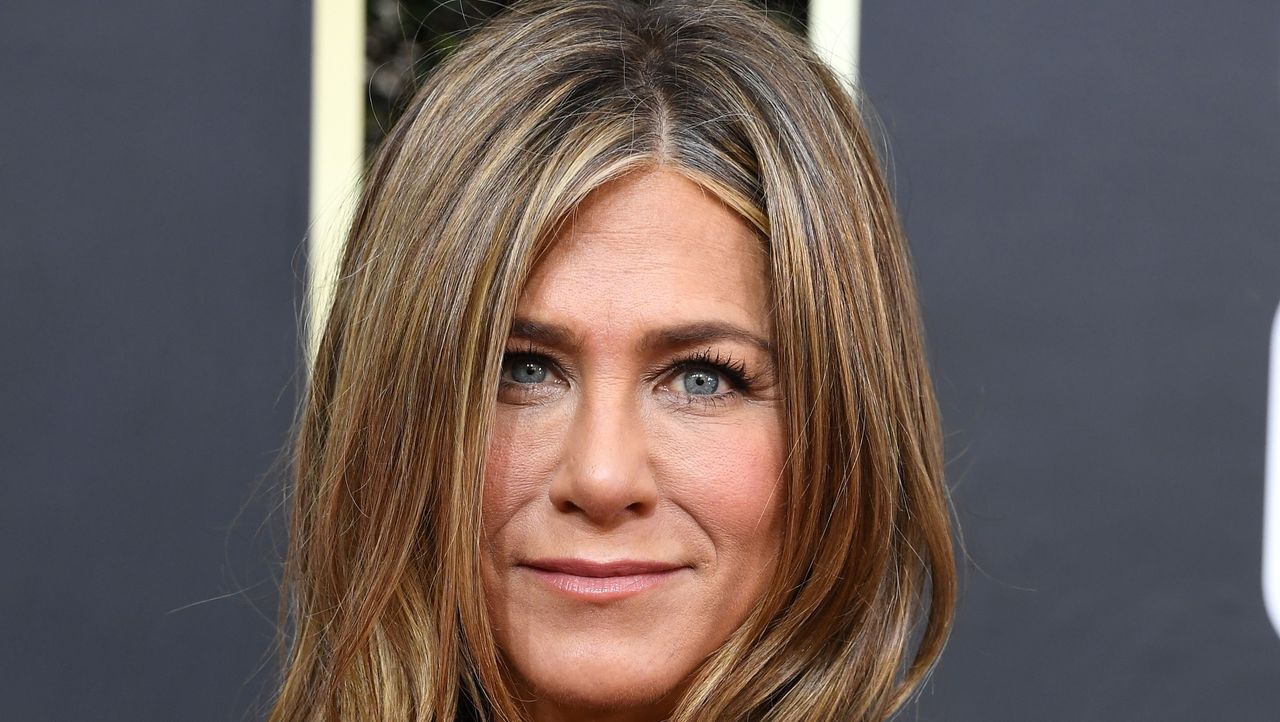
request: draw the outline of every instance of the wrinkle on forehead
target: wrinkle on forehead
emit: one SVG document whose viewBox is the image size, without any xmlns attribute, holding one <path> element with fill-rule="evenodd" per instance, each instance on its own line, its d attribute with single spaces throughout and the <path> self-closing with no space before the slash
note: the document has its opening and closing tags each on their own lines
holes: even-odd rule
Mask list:
<svg viewBox="0 0 1280 722">
<path fill-rule="evenodd" d="M 520 304 L 524 313 L 565 325 L 592 325 L 607 319 L 609 326 L 702 320 L 724 319 L 767 337 L 771 336 L 767 308 L 769 294 L 767 262 L 761 242 L 746 222 L 708 190 L 675 172 L 663 170 L 623 177 L 597 189 L 584 201 L 558 235 L 531 275 Z"/>
</svg>

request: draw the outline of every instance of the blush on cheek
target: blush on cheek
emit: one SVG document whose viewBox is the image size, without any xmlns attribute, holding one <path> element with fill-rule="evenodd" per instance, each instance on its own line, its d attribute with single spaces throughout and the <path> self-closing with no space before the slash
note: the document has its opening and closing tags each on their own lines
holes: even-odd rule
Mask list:
<svg viewBox="0 0 1280 722">
<path fill-rule="evenodd" d="M 746 550 L 765 540 L 771 539 L 779 516 L 778 507 L 783 495 L 780 489 L 784 450 L 777 413 L 769 409 L 757 409 L 739 423 L 720 425 L 706 429 L 684 430 L 664 435 L 668 447 L 661 455 L 670 460 L 665 476 L 674 496 L 713 538 L 718 549 Z"/>
<path fill-rule="evenodd" d="M 546 422 L 538 423 L 515 411 L 500 408 L 496 416 L 487 451 L 482 507 L 486 530 L 500 528 L 536 495 L 554 469 L 557 445 L 554 429 Z"/>
<path fill-rule="evenodd" d="M 519 479 L 522 475 L 520 468 L 522 459 L 526 458 L 520 444 L 519 435 L 513 432 L 517 425 L 509 418 L 510 414 L 499 408 L 492 426 L 486 451 L 482 500 L 483 517 L 487 520 L 504 518 L 509 515 L 505 510 L 511 506 L 513 480 Z"/>
<path fill-rule="evenodd" d="M 482 500 L 483 516 L 487 521 L 495 516 L 501 516 L 502 501 L 506 496 L 505 492 L 506 480 L 510 478 L 513 455 L 505 430 L 500 423 L 494 430 L 489 443 L 485 463 L 485 475 Z"/>
</svg>

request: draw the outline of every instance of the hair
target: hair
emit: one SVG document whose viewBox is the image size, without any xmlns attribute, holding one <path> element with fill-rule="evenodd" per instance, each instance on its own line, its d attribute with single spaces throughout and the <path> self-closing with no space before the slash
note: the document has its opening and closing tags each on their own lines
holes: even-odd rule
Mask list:
<svg viewBox="0 0 1280 722">
<path fill-rule="evenodd" d="M 508 331 L 525 279 L 571 213 L 592 190 L 625 174 L 658 168 L 681 172 L 732 208 L 757 232 L 768 261 L 788 454 L 782 479 L 783 531 L 775 578 L 741 626 L 697 668 L 672 720 L 884 720 L 908 700 L 935 663 L 947 639 L 955 602 L 955 565 L 938 410 L 926 362 L 914 283 L 904 234 L 855 98 L 800 38 L 742 0 L 646 2 L 533 0 L 519 3 L 475 32 L 424 82 L 372 162 L 346 244 L 336 288 L 295 432 L 289 545 L 282 598 L 281 683 L 270 718 L 274 722 L 313 720 L 522 720 L 509 673 L 488 622 L 480 579 L 481 499 L 487 438 Z"/>
</svg>

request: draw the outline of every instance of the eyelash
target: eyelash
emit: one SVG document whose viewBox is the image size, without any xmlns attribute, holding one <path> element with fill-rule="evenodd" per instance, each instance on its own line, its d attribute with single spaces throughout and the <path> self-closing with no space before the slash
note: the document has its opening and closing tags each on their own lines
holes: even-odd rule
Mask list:
<svg viewBox="0 0 1280 722">
<path fill-rule="evenodd" d="M 730 356 L 723 356 L 718 352 L 712 354 L 710 348 L 678 357 L 662 369 L 647 375 L 647 380 L 651 381 L 663 376 L 675 373 L 684 373 L 696 369 L 710 369 L 729 381 L 734 389 L 721 394 L 709 395 L 686 395 L 686 405 L 698 405 L 708 409 L 723 407 L 730 399 L 754 391 L 759 380 L 759 375 L 747 373 L 745 363 Z M 548 354 L 530 345 L 506 349 L 503 361 L 504 369 L 510 357 L 528 357 L 551 369 L 560 369 L 561 365 Z M 507 387 L 528 385 L 502 380 L 501 384 Z"/>
</svg>

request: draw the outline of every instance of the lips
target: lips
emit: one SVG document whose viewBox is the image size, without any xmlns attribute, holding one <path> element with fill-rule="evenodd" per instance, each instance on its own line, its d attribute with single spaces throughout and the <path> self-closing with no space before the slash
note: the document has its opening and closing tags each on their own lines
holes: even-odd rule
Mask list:
<svg viewBox="0 0 1280 722">
<path fill-rule="evenodd" d="M 560 573 L 584 577 L 600 578 L 660 573 L 681 568 L 685 565 L 656 561 L 624 560 L 602 562 L 573 558 L 554 558 L 552 559 L 537 559 L 526 562 L 522 565 L 549 572 Z"/>
<path fill-rule="evenodd" d="M 567 596 L 587 601 L 602 602 L 618 600 L 635 595 L 663 584 L 683 570 L 688 569 L 687 565 L 651 560 L 621 560 L 604 562 L 575 558 L 532 559 L 519 565 L 552 589 Z"/>
</svg>

